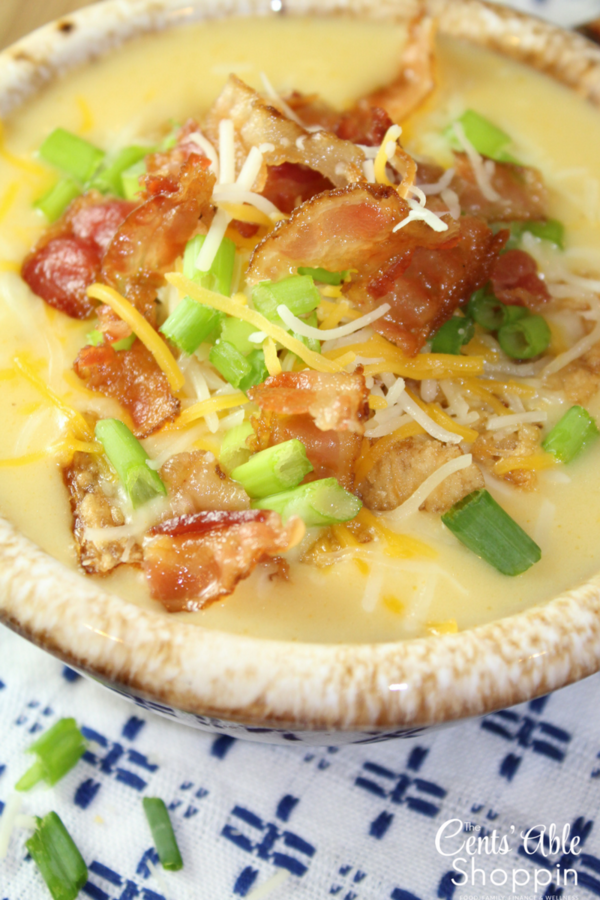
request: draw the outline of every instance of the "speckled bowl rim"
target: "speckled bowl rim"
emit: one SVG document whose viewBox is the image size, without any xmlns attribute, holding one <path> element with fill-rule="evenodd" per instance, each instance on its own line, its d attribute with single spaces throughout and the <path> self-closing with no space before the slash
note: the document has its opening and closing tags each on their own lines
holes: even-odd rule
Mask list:
<svg viewBox="0 0 600 900">
<path fill-rule="evenodd" d="M 384 644 L 346 645 L 308 644 L 265 640 L 213 631 L 137 607 L 103 591 L 99 584 L 63 567 L 0 518 L 0 621 L 65 661 L 120 688 L 188 713 L 262 727 L 330 732 L 411 729 L 482 714 L 536 697 L 594 673 L 600 668 L 600 577 L 525 612 L 460 634 Z M 137 34 L 169 27 L 173 22 L 238 14 L 271 14 L 270 0 L 111 0 L 82 10 L 41 29 L 0 54 L 0 115 L 4 117 L 62 71 L 100 55 Z M 499 50 L 549 73 L 600 106 L 600 52 L 584 39 L 507 9 L 469 0 L 284 0 L 286 11 L 296 13 L 347 14 L 377 18 L 412 14 L 424 5 L 440 16 L 440 30 Z"/>
</svg>

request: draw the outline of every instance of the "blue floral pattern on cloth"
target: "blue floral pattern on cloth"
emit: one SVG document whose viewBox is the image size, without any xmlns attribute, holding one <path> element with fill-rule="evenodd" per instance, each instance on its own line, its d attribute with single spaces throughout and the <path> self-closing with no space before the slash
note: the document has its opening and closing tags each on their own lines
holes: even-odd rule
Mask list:
<svg viewBox="0 0 600 900">
<path fill-rule="evenodd" d="M 37 788 L 23 796 L 23 814 L 38 815 L 57 810 L 89 865 L 89 879 L 80 895 L 83 900 L 229 900 L 249 896 L 279 873 L 288 879 L 270 894 L 274 900 L 433 900 L 484 900 L 488 898 L 600 898 L 600 722 L 596 714 L 600 675 L 530 703 L 438 731 L 427 731 L 410 739 L 341 747 L 313 747 L 291 741 L 287 746 L 250 743 L 224 734 L 206 734 L 156 715 L 83 678 L 4 628 L 0 628 L 0 812 L 31 759 L 23 753 L 36 736 L 63 716 L 75 716 L 90 746 L 76 767 L 52 789 Z M 45 900 L 49 895 L 24 846 L 27 831 L 14 832 L 7 859 L 0 863 L 0 900 Z M 161 796 L 169 808 L 184 862 L 181 873 L 156 871 L 157 858 L 143 812 L 142 797 Z"/>
</svg>

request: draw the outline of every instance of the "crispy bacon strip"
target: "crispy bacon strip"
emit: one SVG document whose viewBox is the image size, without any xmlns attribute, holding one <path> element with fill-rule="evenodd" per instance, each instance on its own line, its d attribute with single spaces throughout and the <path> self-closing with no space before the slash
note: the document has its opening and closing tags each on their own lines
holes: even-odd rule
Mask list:
<svg viewBox="0 0 600 900">
<path fill-rule="evenodd" d="M 252 389 L 252 399 L 261 407 L 261 416 L 253 422 L 257 437 L 258 448 L 262 449 L 296 438 L 303 443 L 314 470 L 306 481 L 335 476 L 343 486 L 351 488 L 353 484 L 353 469 L 361 448 L 361 437 L 368 414 L 368 392 L 363 374 L 359 373 L 320 374 L 311 370 L 297 373 L 284 373 L 270 378 L 263 384 Z"/>
<path fill-rule="evenodd" d="M 198 228 L 200 220 L 207 231 L 214 211 L 210 203 L 215 178 L 208 170 L 209 160 L 203 156 L 192 154 L 180 165 L 176 177 L 165 162 L 160 174 L 149 176 L 146 187 L 149 198 L 136 208 L 117 231 L 103 259 L 100 279 L 127 296 L 151 322 L 154 318 L 154 303 L 157 289 L 162 283 L 162 273 L 183 251 L 187 242 Z M 179 162 L 182 151 L 176 148 L 171 153 Z"/>
<path fill-rule="evenodd" d="M 41 239 L 24 260 L 22 268 L 22 277 L 34 292 L 50 305 L 73 318 L 85 319 L 93 312 L 94 305 L 86 295 L 86 288 L 97 279 L 100 269 L 102 256 L 119 227 L 135 207 L 135 203 L 119 200 L 106 200 L 98 193 L 94 191 L 74 201 L 60 219 L 45 231 Z"/>
<path fill-rule="evenodd" d="M 339 186 L 365 180 L 362 166 L 364 155 L 360 148 L 348 141 L 341 140 L 333 134 L 323 131 L 309 132 L 286 116 L 233 74 L 211 109 L 204 125 L 204 132 L 214 145 L 218 147 L 218 130 L 220 120 L 227 118 L 233 121 L 235 130 L 237 167 L 238 171 L 252 146 L 273 144 L 274 150 L 264 150 L 263 155 L 265 164 L 254 190 L 262 191 L 267 177 L 266 166 L 278 166 L 287 162 L 305 166 L 319 173 L 334 185 Z"/>
<path fill-rule="evenodd" d="M 267 378 L 265 382 L 249 390 L 248 395 L 261 409 L 282 415 L 293 416 L 308 414 L 314 419 L 316 427 L 322 431 L 349 431 L 362 435 L 364 431 L 364 421 L 368 416 L 368 396 L 364 376 L 360 373 L 351 374 L 343 373 L 326 374 L 310 370 L 305 370 L 297 373 L 286 372 Z"/>
<path fill-rule="evenodd" d="M 348 111 L 340 112 L 332 108 L 316 95 L 305 95 L 295 92 L 284 99 L 287 104 L 296 114 L 305 126 L 319 126 L 325 130 L 333 133 L 343 140 L 367 146 L 379 146 L 389 128 L 393 123 L 386 111 L 379 107 L 373 106 L 364 98 Z"/>
<path fill-rule="evenodd" d="M 491 278 L 494 295 L 505 304 L 524 306 L 534 310 L 551 299 L 548 289 L 544 281 L 539 277 L 537 264 L 531 255 L 522 250 L 514 249 L 506 252 L 497 259 L 492 270 Z"/>
<path fill-rule="evenodd" d="M 333 186 L 330 181 L 320 174 L 304 166 L 286 162 L 280 165 L 269 167 L 266 182 L 261 193 L 281 211 L 290 215 L 296 207 L 318 194 L 331 189 Z"/>
<path fill-rule="evenodd" d="M 463 154 L 455 154 L 456 173 L 450 186 L 457 193 L 462 210 L 491 222 L 502 222 L 545 219 L 547 215 L 547 192 L 540 173 L 536 169 L 509 163 L 494 163 L 494 173 L 491 179 L 491 185 L 499 196 L 498 200 L 487 199 L 481 192 L 468 158 Z"/>
<path fill-rule="evenodd" d="M 105 479 L 97 459 L 90 454 L 78 452 L 73 455 L 72 463 L 63 469 L 63 477 L 68 490 L 73 518 L 73 532 L 80 563 L 86 573 L 98 575 L 106 574 L 123 563 L 140 563 L 142 556 L 142 547 L 136 543 L 130 545 L 125 539 L 94 543 L 86 537 L 86 528 L 102 528 L 120 526 L 126 522 L 117 503 L 113 501 L 106 489 L 112 486 Z"/>
<path fill-rule="evenodd" d="M 87 346 L 81 350 L 74 364 L 74 369 L 89 389 L 114 397 L 127 409 L 133 420 L 135 435 L 140 438 L 148 437 L 165 423 L 174 419 L 179 410 L 179 402 L 172 393 L 166 377 L 157 364 L 153 356 L 140 341 L 136 340 L 130 350 L 116 352 L 110 344 L 104 344 L 97 347 Z"/>
<path fill-rule="evenodd" d="M 391 84 L 369 95 L 366 100 L 371 106 L 384 108 L 394 122 L 401 123 L 429 96 L 435 87 L 434 44 L 436 27 L 434 19 L 421 14 L 410 22 L 407 45 L 402 57 L 399 75 Z"/>
<path fill-rule="evenodd" d="M 295 272 L 298 266 L 321 266 L 332 271 L 348 269 L 362 269 L 366 265 L 377 267 L 392 259 L 403 257 L 408 266 L 410 255 L 417 246 L 433 247 L 447 243 L 457 236 L 459 227 L 449 222 L 449 231 L 439 234 L 421 222 L 412 222 L 394 234 L 393 228 L 409 215 L 410 208 L 394 188 L 382 185 L 358 184 L 320 195 L 305 203 L 293 213 L 290 219 L 281 223 L 258 245 L 251 258 L 246 280 L 253 284 L 263 280 L 276 281 Z"/>
<path fill-rule="evenodd" d="M 260 560 L 281 555 L 298 544 L 306 531 L 300 518 L 292 518 L 284 527 L 278 514 L 270 511 L 246 510 L 237 512 L 203 512 L 165 522 L 153 529 L 145 546 L 143 567 L 152 597 L 161 601 L 168 611 L 196 611 L 232 592 L 239 581 L 249 576 Z"/>
</svg>

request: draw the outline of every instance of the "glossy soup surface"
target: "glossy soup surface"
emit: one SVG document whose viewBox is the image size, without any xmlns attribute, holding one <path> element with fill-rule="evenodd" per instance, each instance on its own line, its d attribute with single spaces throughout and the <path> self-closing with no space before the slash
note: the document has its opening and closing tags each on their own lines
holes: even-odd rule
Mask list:
<svg viewBox="0 0 600 900">
<path fill-rule="evenodd" d="M 563 470 L 540 474 L 538 491 L 519 492 L 502 481 L 487 485 L 496 498 L 542 546 L 543 560 L 516 580 L 498 574 L 460 545 L 434 515 L 420 512 L 402 526 L 437 550 L 436 560 L 397 561 L 372 548 L 367 577 L 349 560 L 325 570 L 304 565 L 292 566 L 291 582 L 271 581 L 260 568 L 228 598 L 200 612 L 177 614 L 205 627 L 280 639 L 337 642 L 388 641 L 427 633 L 430 627 L 454 619 L 462 630 L 524 609 L 588 578 L 597 571 L 600 540 L 600 445 Z M 322 22 L 269 18 L 210 22 L 143 38 L 48 87 L 5 125 L 5 145 L 21 159 L 29 159 L 46 135 L 58 125 L 79 133 L 105 149 L 157 134 L 168 120 L 201 117 L 233 71 L 259 90 L 261 70 L 282 94 L 295 88 L 305 93 L 317 92 L 334 105 L 343 106 L 394 77 L 405 36 L 402 27 L 340 20 Z M 486 115 L 513 136 L 521 161 L 541 168 L 551 192 L 550 214 L 564 222 L 568 232 L 569 258 L 587 274 L 599 273 L 600 114 L 565 89 L 519 65 L 457 42 L 439 41 L 437 92 L 405 127 L 405 146 L 417 154 L 434 154 L 447 165 L 437 133 L 469 106 Z M 67 401 L 80 408 L 99 400 L 78 387 L 69 368 L 90 326 L 67 319 L 48 308 L 19 281 L 17 265 L 44 227 L 30 204 L 54 180 L 52 174 L 17 165 L 4 153 L 0 158 L 0 366 L 2 370 L 0 460 L 34 453 L 58 440 L 57 417 L 32 387 L 7 373 L 16 349 L 36 359 L 52 358 L 46 379 Z M 68 498 L 57 463 L 48 459 L 20 467 L 0 467 L 0 509 L 32 540 L 70 567 L 77 568 Z M 163 607 L 148 598 L 141 573 L 122 569 L 103 581 L 104 587 L 135 603 L 158 610 Z M 118 414 L 116 403 L 104 401 L 103 415 Z M 600 414 L 600 404 L 592 401 L 591 412 Z"/>
</svg>

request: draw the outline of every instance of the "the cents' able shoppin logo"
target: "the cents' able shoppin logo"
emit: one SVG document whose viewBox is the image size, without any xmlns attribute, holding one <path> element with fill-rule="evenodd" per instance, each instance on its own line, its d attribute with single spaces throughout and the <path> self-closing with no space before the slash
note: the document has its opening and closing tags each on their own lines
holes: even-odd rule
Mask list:
<svg viewBox="0 0 600 900">
<path fill-rule="evenodd" d="M 513 824 L 507 834 L 502 834 L 496 829 L 484 835 L 480 834 L 481 826 L 454 818 L 443 823 L 436 833 L 435 844 L 437 851 L 444 857 L 452 858 L 452 868 L 457 874 L 451 880 L 455 886 L 482 887 L 498 887 L 510 884 L 513 893 L 525 886 L 537 893 L 539 888 L 577 886 L 577 872 L 571 868 L 563 868 L 561 862 L 546 865 L 542 868 L 537 867 L 532 871 L 510 865 L 506 856 L 516 851 L 523 856 L 548 859 L 557 856 L 577 857 L 581 852 L 579 836 L 571 837 L 571 827 L 568 823 L 561 828 L 553 823 L 547 826 L 542 824 L 518 833 Z M 479 864 L 485 857 L 498 857 L 498 866 L 491 871 L 482 869 Z"/>
</svg>

